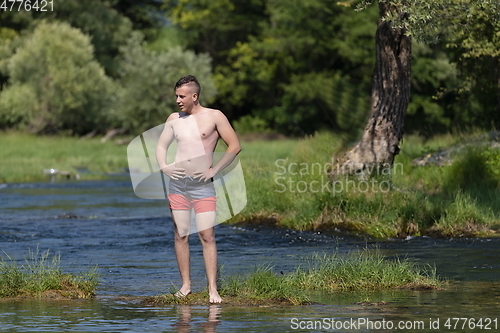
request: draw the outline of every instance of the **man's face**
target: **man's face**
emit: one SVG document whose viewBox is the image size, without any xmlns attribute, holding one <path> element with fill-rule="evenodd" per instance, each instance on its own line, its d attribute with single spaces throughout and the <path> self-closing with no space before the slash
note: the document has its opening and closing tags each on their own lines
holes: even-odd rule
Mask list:
<svg viewBox="0 0 500 333">
<path fill-rule="evenodd" d="M 198 94 L 196 92 L 195 87 L 189 84 L 185 84 L 185 85 L 178 87 L 175 92 L 176 94 L 176 101 L 181 111 L 187 112 L 191 112 L 198 98 Z"/>
</svg>

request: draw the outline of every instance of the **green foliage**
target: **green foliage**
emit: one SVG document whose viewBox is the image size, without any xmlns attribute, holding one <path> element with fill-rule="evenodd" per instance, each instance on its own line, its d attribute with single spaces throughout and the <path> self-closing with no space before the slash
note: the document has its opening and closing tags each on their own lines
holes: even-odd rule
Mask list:
<svg viewBox="0 0 500 333">
<path fill-rule="evenodd" d="M 37 107 L 37 97 L 35 91 L 28 85 L 11 85 L 0 92 L 0 127 L 5 127 L 9 128 L 16 127 L 22 127 L 30 118 L 33 112 Z"/>
<path fill-rule="evenodd" d="M 281 105 L 268 114 L 268 118 L 274 117 L 274 121 L 285 125 L 290 120 L 309 133 L 315 130 L 328 129 L 337 129 L 344 133 L 350 133 L 353 138 L 358 136 L 363 127 L 369 112 L 369 94 L 360 91 L 358 87 L 350 82 L 348 78 L 328 72 L 320 73 L 307 73 L 300 75 L 292 75 L 289 84 L 285 86 Z"/>
<path fill-rule="evenodd" d="M 457 71 L 456 64 L 452 63 L 448 55 L 444 52 L 444 48 L 439 44 L 433 45 L 432 48 L 426 44 L 414 42 L 412 48 L 412 96 L 408 107 L 405 130 L 409 133 L 417 132 L 428 137 L 432 136 L 437 132 L 443 132 L 449 129 L 457 117 L 457 114 L 451 106 L 456 104 L 457 95 L 456 90 L 460 85 L 457 75 Z"/>
<path fill-rule="evenodd" d="M 407 0 L 403 1 L 389 0 L 379 0 L 390 4 L 391 11 L 382 20 L 388 21 L 395 27 L 402 28 L 416 41 L 433 44 L 437 43 L 442 45 L 448 59 L 444 59 L 441 51 L 432 55 L 434 64 L 417 61 L 411 69 L 418 75 L 423 76 L 426 69 L 432 76 L 436 75 L 432 72 L 435 68 L 437 73 L 441 73 L 452 64 L 456 69 L 455 79 L 444 81 L 437 87 L 432 83 L 424 86 L 413 77 L 412 94 L 413 100 L 409 108 L 408 126 L 410 130 L 417 129 L 420 133 L 428 135 L 452 129 L 466 130 L 470 131 L 479 128 L 489 130 L 500 125 L 500 104 L 498 100 L 498 79 L 500 71 L 500 22 L 498 14 L 500 10 L 500 3 L 496 0 Z M 348 7 L 357 4 L 357 10 L 368 9 L 374 0 L 353 0 L 341 2 Z M 446 67 L 437 67 L 439 60 L 445 60 L 440 63 Z M 434 87 L 434 91 L 423 91 Z M 427 69 L 420 66 L 425 65 Z"/>
<path fill-rule="evenodd" d="M 164 0 L 164 7 L 169 18 L 183 31 L 182 35 L 186 40 L 189 47 L 198 53 L 209 53 L 217 65 L 224 60 L 227 51 L 234 47 L 239 42 L 246 42 L 250 36 L 260 35 L 261 25 L 265 20 L 266 2 L 261 0 L 214 0 L 210 1 L 202 0 Z"/>
<path fill-rule="evenodd" d="M 165 22 L 161 8 L 163 4 L 161 1 L 153 0 L 136 0 L 130 1 L 108 0 L 103 3 L 108 4 L 122 15 L 128 18 L 132 23 L 132 28 L 139 31 L 152 38 L 158 34 L 158 30 L 162 28 L 165 24 Z"/>
<path fill-rule="evenodd" d="M 65 130 L 78 134 L 83 134 L 96 129 L 103 130 L 106 125 L 106 114 L 113 92 L 113 83 L 105 75 L 103 70 L 93 57 L 93 50 L 89 37 L 65 23 L 53 23 L 41 22 L 32 34 L 26 36 L 6 65 L 9 78 L 9 85 L 0 94 L 0 126 L 10 126 L 26 127 L 31 131 L 36 133 L 45 132 L 54 132 Z"/>
<path fill-rule="evenodd" d="M 234 128 L 236 132 L 240 134 L 255 133 L 266 133 L 272 131 L 268 127 L 267 122 L 257 116 L 253 116 L 247 115 L 238 119 L 234 124 Z"/>
<path fill-rule="evenodd" d="M 404 29 L 408 35 L 419 41 L 433 43 L 443 38 L 460 43 L 465 50 L 464 57 L 476 57 L 487 55 L 495 57 L 500 55 L 498 44 L 500 37 L 494 33 L 500 27 L 498 17 L 500 10 L 500 3 L 496 0 L 406 0 L 402 1 L 396 0 L 379 0 L 391 4 L 390 10 L 386 16 L 380 19 L 390 22 L 395 27 Z M 355 5 L 358 12 L 367 8 L 375 1 L 371 0 L 350 0 L 341 3 L 347 6 Z"/>
<path fill-rule="evenodd" d="M 157 32 L 155 38 L 149 41 L 142 46 L 151 51 L 162 52 L 167 52 L 170 48 L 179 46 L 185 49 L 186 47 L 186 42 L 182 38 L 182 32 L 177 27 L 171 26 L 161 28 Z"/>
<path fill-rule="evenodd" d="M 373 12 L 366 12 L 360 19 L 367 23 L 360 26 L 343 8 L 330 1 L 290 1 L 269 4 L 270 22 L 260 40 L 251 40 L 249 46 L 258 56 L 259 61 L 265 60 L 267 67 L 256 63 L 250 68 L 263 70 L 268 69 L 266 75 L 249 73 L 247 79 L 264 78 L 259 83 L 263 91 L 268 96 L 256 110 L 264 110 L 264 116 L 270 123 L 287 132 L 311 133 L 322 128 L 334 129 L 343 131 L 361 127 L 369 108 L 368 103 L 370 76 L 372 69 L 372 61 L 373 43 L 367 43 L 373 39 L 375 29 Z M 355 67 L 354 62 L 359 65 L 354 71 L 350 69 Z M 316 17 L 313 21 L 307 17 Z M 331 36 L 337 36 L 332 41 Z M 270 103 L 275 107 L 269 108 Z"/>
<path fill-rule="evenodd" d="M 52 10 L 46 11 L 11 11 L 3 12 L 1 26 L 12 29 L 18 32 L 33 30 L 42 19 L 49 22 L 64 22 L 80 30 L 91 37 L 95 57 L 108 74 L 115 76 L 117 69 L 117 65 L 114 58 L 117 55 L 119 46 L 124 43 L 132 31 L 132 22 L 125 16 L 119 13 L 114 7 L 119 9 L 124 12 L 127 12 L 127 5 L 134 6 L 117 0 L 88 0 L 84 1 L 72 0 L 65 0 L 57 3 Z M 139 9 L 129 16 L 135 19 L 143 12 Z"/>
<path fill-rule="evenodd" d="M 119 1 L 115 0 L 61 1 L 51 12 L 3 12 L 0 24 L 0 106 L 0 127 L 37 128 L 45 121 L 34 115 L 56 107 L 40 101 L 43 83 L 26 85 L 11 77 L 10 60 L 19 49 L 33 47 L 37 44 L 32 36 L 38 25 L 66 23 L 86 34 L 93 48 L 93 55 L 107 75 L 118 81 L 113 84 L 92 68 L 85 74 L 66 69 L 69 63 L 81 64 L 80 56 L 89 50 L 80 46 L 80 55 L 70 53 L 60 57 L 57 52 L 44 53 L 45 63 L 23 59 L 29 72 L 34 66 L 34 75 L 39 81 L 41 68 L 61 67 L 61 73 L 68 73 L 66 81 L 60 78 L 62 91 L 71 91 L 72 96 L 63 98 L 67 112 L 78 104 L 90 110 L 101 109 L 100 115 L 90 112 L 88 118 L 80 117 L 47 127 L 44 131 L 57 131 L 63 128 L 73 133 L 83 133 L 95 125 L 85 123 L 97 118 L 102 130 L 111 125 L 135 130 L 164 119 L 173 109 L 162 99 L 169 95 L 160 91 L 159 84 L 170 85 L 173 80 L 161 78 L 161 71 L 170 66 L 163 57 L 167 54 L 174 60 L 179 58 L 182 74 L 198 70 L 202 63 L 213 69 L 204 85 L 204 95 L 212 107 L 219 108 L 233 121 L 240 119 L 244 128 L 258 130 L 268 129 L 294 135 L 310 134 L 323 128 L 346 134 L 348 143 L 358 137 L 369 111 L 371 79 L 374 65 L 374 38 L 378 12 L 373 0 L 286 0 L 280 1 L 244 0 L 164 0 Z M 415 132 L 427 136 L 452 130 L 490 129 L 499 125 L 498 79 L 500 71 L 499 1 L 494 0 L 380 0 L 395 3 L 396 11 L 383 18 L 406 29 L 414 39 L 412 72 L 412 99 L 408 109 L 405 132 Z M 84 78 L 83 86 L 88 86 L 86 76 L 95 78 L 97 89 L 103 93 L 100 102 L 94 93 L 83 94 L 90 88 L 80 87 L 76 75 Z M 145 40 L 132 36 L 133 29 L 140 30 Z M 134 107 L 141 114 L 138 120 L 131 120 Z M 352 10 L 357 3 L 366 10 L 359 12 Z M 114 104 L 112 118 L 108 113 L 110 101 Z M 67 46 L 76 44 L 78 39 L 70 38 Z M 48 92 L 42 91 L 46 99 L 53 99 Z M 161 18 L 160 5 L 168 18 Z M 56 47 L 54 42 L 48 42 L 47 48 Z M 55 78 L 51 72 L 42 77 Z M 29 47 L 27 40 L 34 41 Z"/>
<path fill-rule="evenodd" d="M 19 34 L 16 30 L 9 28 L 0 26 L 0 92 L 8 81 L 8 65 L 10 57 L 12 57 L 17 47 L 20 42 Z M 2 122 L 0 119 L 0 125 Z"/>
<path fill-rule="evenodd" d="M 186 31 L 189 48 L 210 52 L 214 60 L 215 79 L 219 93 L 214 105 L 221 105 L 225 112 L 235 118 L 247 115 L 265 120 L 268 126 L 285 133 L 311 133 L 324 127 L 343 131 L 358 127 L 364 121 L 368 102 L 370 79 L 373 66 L 373 56 L 376 11 L 370 10 L 355 17 L 350 11 L 331 0 L 285 1 L 272 2 L 250 1 L 243 6 L 238 0 L 210 1 L 193 1 L 166 2 L 171 5 L 169 15 L 178 26 Z M 230 38 L 224 38 L 230 33 Z"/>
<path fill-rule="evenodd" d="M 453 127 L 470 129 L 471 125 L 481 128 L 489 129 L 500 124 L 498 93 L 498 78 L 500 73 L 500 21 L 498 13 L 500 12 L 500 2 L 496 0 L 413 0 L 399 3 L 399 10 L 408 13 L 407 19 L 400 21 L 394 15 L 385 19 L 393 20 L 394 24 L 405 27 L 410 35 L 418 40 L 428 42 L 444 41 L 451 61 L 456 64 L 458 80 L 453 92 L 458 98 L 451 101 L 453 109 L 452 113 Z"/>
<path fill-rule="evenodd" d="M 481 153 L 481 158 L 484 158 L 487 167 L 488 173 L 498 180 L 500 181 L 500 149 L 486 148 Z"/>
<path fill-rule="evenodd" d="M 497 150 L 493 150 L 480 147 L 471 147 L 466 150 L 452 165 L 448 170 L 445 181 L 446 183 L 445 190 L 452 193 L 458 190 L 463 190 L 472 189 L 483 190 L 488 188 L 495 189 L 500 185 L 500 180 L 497 168 L 500 154 Z"/>
<path fill-rule="evenodd" d="M 73 27 L 77 28 L 87 35 L 92 36 L 90 40 L 93 46 L 94 56 L 105 70 L 107 74 L 115 77 L 118 70 L 117 62 L 115 58 L 121 45 L 126 42 L 132 31 L 132 22 L 126 17 L 120 14 L 113 6 L 120 2 L 117 0 L 88 0 L 84 1 L 72 0 L 66 0 L 54 5 L 54 11 L 38 12 L 33 14 L 36 20 L 43 19 L 52 22 L 65 22 Z"/>
<path fill-rule="evenodd" d="M 444 37 L 456 45 L 460 44 L 464 51 L 463 56 L 468 57 L 478 57 L 486 55 L 494 57 L 500 56 L 500 36 L 494 32 L 499 30 L 500 26 L 498 15 L 500 11 L 500 3 L 495 0 L 410 0 L 397 2 L 393 1 L 396 5 L 397 11 L 407 13 L 402 21 L 396 12 L 391 13 L 384 19 L 392 22 L 397 26 L 405 28 L 409 35 L 420 41 L 432 42 Z"/>
<path fill-rule="evenodd" d="M 211 75 L 211 58 L 206 54 L 197 55 L 191 51 L 184 51 L 178 46 L 170 48 L 163 52 L 150 51 L 143 46 L 143 39 L 140 33 L 135 33 L 121 49 L 120 66 L 120 78 L 123 88 L 120 92 L 112 114 L 113 124 L 135 134 L 164 123 L 169 114 L 178 110 L 175 100 L 174 86 L 178 79 L 188 74 L 195 75 L 200 82 L 202 89 L 200 97 L 202 103 L 210 102 L 216 92 Z"/>
</svg>

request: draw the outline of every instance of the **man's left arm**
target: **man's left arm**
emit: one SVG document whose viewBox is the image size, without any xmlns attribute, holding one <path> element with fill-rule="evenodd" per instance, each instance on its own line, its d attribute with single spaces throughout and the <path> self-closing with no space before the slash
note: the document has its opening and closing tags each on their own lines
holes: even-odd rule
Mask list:
<svg viewBox="0 0 500 333">
<path fill-rule="evenodd" d="M 241 150 L 239 140 L 234 130 L 230 124 L 226 116 L 222 112 L 218 111 L 216 115 L 216 129 L 218 132 L 221 139 L 226 143 L 227 147 L 226 151 L 220 161 L 216 165 L 212 167 L 213 177 L 220 171 L 229 165 L 234 160 Z"/>
<path fill-rule="evenodd" d="M 200 177 L 201 181 L 207 180 L 216 176 L 218 172 L 219 172 L 231 164 L 241 150 L 239 140 L 234 130 L 230 124 L 227 118 L 221 111 L 217 110 L 214 115 L 214 120 L 217 132 L 222 140 L 226 143 L 227 147 L 226 151 L 220 160 L 217 164 L 208 170 L 208 174 L 204 173 L 198 173 L 194 178 Z"/>
</svg>

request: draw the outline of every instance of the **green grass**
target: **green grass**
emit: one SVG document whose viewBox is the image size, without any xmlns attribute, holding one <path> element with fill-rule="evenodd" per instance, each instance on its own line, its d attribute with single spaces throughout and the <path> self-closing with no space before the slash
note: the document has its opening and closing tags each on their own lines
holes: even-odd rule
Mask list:
<svg viewBox="0 0 500 333">
<path fill-rule="evenodd" d="M 29 255 L 24 264 L 19 264 L 9 257 L 0 259 L 0 297 L 43 297 L 47 295 L 51 297 L 80 298 L 90 298 L 94 296 L 95 291 L 98 281 L 97 266 L 87 272 L 77 275 L 73 274 L 63 273 L 60 268 L 60 255 L 54 255 L 51 259 L 49 251 L 42 253 L 29 251 Z"/>
<path fill-rule="evenodd" d="M 364 250 L 360 252 L 352 253 L 345 258 L 337 255 L 317 254 L 306 260 L 306 264 L 287 277 L 290 281 L 291 285 L 298 289 L 326 291 L 328 292 L 350 290 L 376 290 L 397 288 L 414 289 L 431 289 L 438 288 L 446 283 L 436 275 L 436 270 L 429 266 L 419 266 L 414 262 L 408 259 L 401 259 L 389 260 L 377 250 L 373 251 Z"/>
<path fill-rule="evenodd" d="M 80 174 L 81 179 L 91 179 L 102 178 L 104 173 L 120 171 L 127 166 L 126 145 L 120 145 L 110 142 L 101 143 L 100 138 L 94 138 L 83 140 L 73 137 L 64 137 L 38 136 L 17 132 L 0 132 L 2 145 L 0 145 L 0 155 L 2 160 L 0 168 L 0 183 L 41 181 L 49 179 L 42 170 L 53 168 L 62 171 L 67 171 L 74 176 L 77 172 L 74 168 L 86 168 L 91 172 L 87 174 Z"/>
<path fill-rule="evenodd" d="M 500 151 L 486 148 L 465 149 L 451 166 L 415 166 L 411 163 L 413 159 L 466 140 L 466 137 L 441 136 L 428 141 L 410 135 L 403 141 L 401 153 L 396 157 L 394 168 L 386 172 L 363 179 L 356 177 L 336 179 L 335 187 L 322 186 L 330 180 L 324 171 L 332 162 L 332 156 L 342 156 L 342 138 L 329 133 L 319 133 L 314 136 L 281 144 L 279 150 L 275 147 L 270 148 L 264 143 L 248 143 L 242 154 L 248 201 L 247 206 L 233 221 L 273 222 L 282 227 L 301 230 L 330 230 L 335 229 L 382 238 L 403 238 L 408 236 L 467 237 L 496 236 L 500 225 L 500 203 L 498 199 L 500 184 Z M 246 156 L 246 151 L 250 151 L 250 156 Z M 258 150 L 259 158 L 254 157 Z M 289 152 L 285 158 L 286 148 Z"/>
<path fill-rule="evenodd" d="M 283 139 L 279 140 L 270 141 L 262 140 L 257 140 L 246 142 L 245 141 L 241 142 L 242 152 L 240 156 L 245 167 L 251 167 L 257 165 L 265 165 L 278 159 L 283 159 L 289 157 L 294 150 L 298 142 L 301 142 L 297 139 Z"/>
<path fill-rule="evenodd" d="M 221 292 L 221 297 L 229 296 L 238 297 L 244 299 L 263 301 L 269 300 L 286 302 L 295 305 L 306 304 L 310 302 L 308 297 L 304 290 L 296 288 L 288 277 L 281 276 L 273 272 L 272 267 L 267 266 L 258 268 L 253 272 L 246 276 L 229 277 L 223 285 Z"/>
<path fill-rule="evenodd" d="M 435 289 L 445 286 L 446 282 L 437 276 L 435 268 L 428 266 L 421 266 L 408 259 L 398 259 L 390 260 L 377 250 L 366 250 L 351 253 L 346 256 L 319 254 L 304 258 L 304 264 L 290 273 L 275 273 L 272 266 L 259 267 L 249 274 L 224 278 L 221 284 L 220 293 L 225 304 L 271 304 L 282 303 L 296 305 L 308 304 L 312 301 L 309 296 L 312 291 L 320 291 L 324 293 L 332 293 L 340 291 L 347 291 L 401 289 L 422 290 Z M 180 299 L 168 294 L 153 297 L 149 299 L 149 303 L 160 304 L 197 304 L 206 302 L 207 292 L 202 292 Z"/>
<path fill-rule="evenodd" d="M 379 250 L 371 251 L 365 249 L 364 251 L 354 252 L 346 256 L 341 256 L 337 254 L 315 254 L 304 259 L 305 264 L 300 266 L 293 272 L 286 274 L 275 274 L 270 266 L 260 268 L 247 276 L 229 279 L 223 290 L 224 295 L 241 295 L 245 297 L 261 299 L 269 298 L 273 299 L 280 298 L 288 300 L 291 304 L 301 304 L 308 301 L 307 292 L 312 290 L 317 291 L 330 292 L 350 290 L 377 290 L 397 288 L 414 289 L 431 289 L 438 288 L 446 283 L 436 275 L 436 270 L 429 266 L 420 267 L 414 262 L 408 259 L 400 259 L 390 260 L 381 254 Z"/>
</svg>

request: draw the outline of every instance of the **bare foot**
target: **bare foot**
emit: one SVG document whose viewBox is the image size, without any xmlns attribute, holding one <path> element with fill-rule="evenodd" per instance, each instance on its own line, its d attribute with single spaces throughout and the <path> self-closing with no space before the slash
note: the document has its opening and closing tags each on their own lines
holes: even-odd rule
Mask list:
<svg viewBox="0 0 500 333">
<path fill-rule="evenodd" d="M 210 303 L 221 303 L 222 301 L 222 299 L 217 291 L 218 290 L 214 290 L 214 291 L 209 292 L 209 299 Z"/>
</svg>

